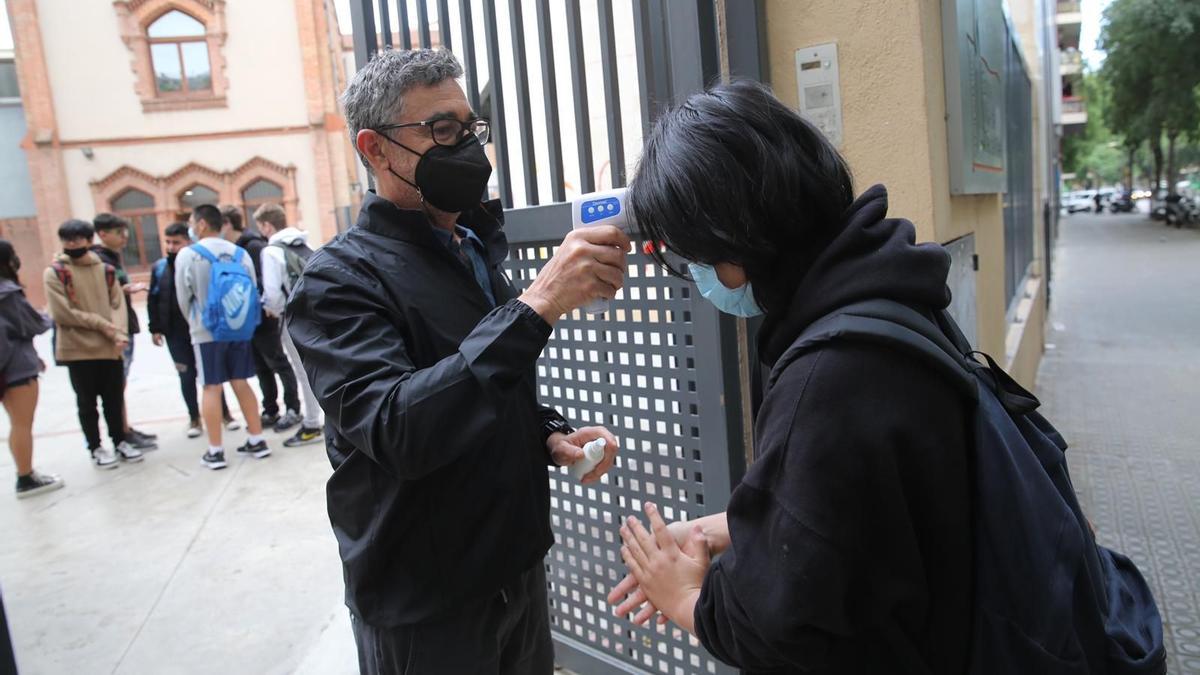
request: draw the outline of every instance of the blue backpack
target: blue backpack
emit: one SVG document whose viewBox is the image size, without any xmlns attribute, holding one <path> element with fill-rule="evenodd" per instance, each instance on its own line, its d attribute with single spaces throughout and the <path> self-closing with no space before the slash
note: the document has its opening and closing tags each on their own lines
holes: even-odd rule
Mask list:
<svg viewBox="0 0 1200 675">
<path fill-rule="evenodd" d="M 922 362 L 945 378 L 974 404 L 973 452 L 970 458 L 974 594 L 970 674 L 975 675 L 1008 673 L 1143 675 L 1166 673 L 1162 620 L 1147 583 L 1129 558 L 1098 545 L 1080 506 L 1067 469 L 1064 438 L 1036 410 L 1041 403 L 985 354 L 974 351 L 946 311 L 928 317 L 896 301 L 870 300 L 839 309 L 806 328 L 771 371 L 771 385 L 786 366 L 802 354 L 834 341 L 856 341 L 880 345 Z"/>
<path fill-rule="evenodd" d="M 201 312 L 201 320 L 216 342 L 232 342 L 247 341 L 251 339 L 260 320 L 260 300 L 258 290 L 252 275 L 241 263 L 246 252 L 238 246 L 232 258 L 224 255 L 219 258 L 201 244 L 195 244 L 188 247 L 210 263 L 210 276 L 206 300 Z"/>
</svg>

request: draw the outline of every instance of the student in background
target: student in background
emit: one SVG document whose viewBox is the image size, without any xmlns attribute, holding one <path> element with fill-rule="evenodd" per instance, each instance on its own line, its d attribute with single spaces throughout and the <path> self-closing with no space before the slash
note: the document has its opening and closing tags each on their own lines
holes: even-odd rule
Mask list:
<svg viewBox="0 0 1200 675">
<path fill-rule="evenodd" d="M 16 467 L 16 494 L 19 499 L 62 488 L 65 484 L 59 476 L 34 471 L 32 460 L 33 447 L 32 426 L 39 393 L 39 375 L 46 368 L 33 346 L 33 337 L 50 330 L 49 318 L 34 309 L 27 300 L 18 277 L 20 262 L 11 243 L 0 238 L 0 401 L 9 417 L 11 426 L 8 442 Z"/>
<path fill-rule="evenodd" d="M 254 267 L 246 251 L 219 236 L 224 221 L 217 206 L 205 204 L 197 207 L 192 214 L 192 225 L 200 241 L 179 252 L 176 261 L 175 287 L 179 308 L 189 323 L 199 374 L 203 387 L 202 415 L 208 435 L 209 447 L 201 462 L 210 469 L 218 470 L 227 467 L 222 441 L 221 416 L 221 387 L 227 382 L 232 387 L 244 416 L 249 434 L 247 442 L 236 450 L 240 453 L 262 460 L 272 453 L 262 435 L 262 426 L 256 399 L 247 380 L 256 374 L 250 340 L 218 341 L 206 325 L 203 316 L 209 307 L 209 288 L 214 261 L 228 260 L 240 263 L 249 287 L 255 284 Z M 243 323 L 251 315 L 256 320 L 260 307 L 240 305 L 234 308 Z M 220 306 L 233 299 L 228 296 L 214 300 Z"/>
<path fill-rule="evenodd" d="M 273 322 L 283 315 L 287 298 L 313 251 L 307 244 L 307 233 L 287 225 L 286 214 L 279 204 L 264 204 L 255 211 L 254 217 L 259 228 L 270 240 L 262 255 L 262 279 L 264 312 Z M 321 411 L 304 370 L 300 357 L 288 332 L 284 329 L 281 333 L 281 343 L 304 395 L 304 416 L 300 428 L 295 435 L 283 442 L 286 448 L 319 442 L 322 438 Z"/>
<path fill-rule="evenodd" d="M 146 285 L 141 283 L 132 283 L 125 269 L 122 252 L 128 244 L 130 224 L 125 218 L 109 213 L 100 213 L 93 220 L 93 225 L 100 243 L 92 246 L 92 250 L 104 263 L 113 266 L 124 291 L 130 339 L 123 355 L 123 374 L 127 383 L 133 360 L 135 342 L 133 336 L 140 332 L 140 323 L 132 304 L 134 294 L 146 291 Z M 156 435 L 133 429 L 128 422 L 128 405 L 125 409 L 125 432 L 127 442 L 133 447 L 143 450 L 152 450 L 157 448 Z"/>
<path fill-rule="evenodd" d="M 150 330 L 153 342 L 157 347 L 166 344 L 179 375 L 182 393 L 189 415 L 188 438 L 197 438 L 202 435 L 203 429 L 197 396 L 197 372 L 194 349 L 191 340 L 189 324 L 179 309 L 175 288 L 175 261 L 179 252 L 190 244 L 187 223 L 177 222 L 168 226 L 163 233 L 167 255 L 155 263 L 152 273 L 147 306 Z M 222 413 L 226 422 L 232 420 L 222 392 Z"/>
<path fill-rule="evenodd" d="M 94 234 L 93 224 L 80 220 L 68 220 L 60 226 L 58 233 L 63 249 L 45 271 L 44 280 L 51 315 L 57 326 L 56 361 L 68 368 L 71 383 L 76 395 L 79 418 L 89 452 L 98 468 L 115 469 L 121 460 L 137 463 L 143 459 L 142 452 L 126 442 L 124 419 L 124 389 L 123 354 L 128 345 L 126 298 L 115 269 L 102 261 L 90 248 Z M 106 423 L 113 448 L 104 448 L 101 444 L 97 398 L 102 401 Z"/>
</svg>

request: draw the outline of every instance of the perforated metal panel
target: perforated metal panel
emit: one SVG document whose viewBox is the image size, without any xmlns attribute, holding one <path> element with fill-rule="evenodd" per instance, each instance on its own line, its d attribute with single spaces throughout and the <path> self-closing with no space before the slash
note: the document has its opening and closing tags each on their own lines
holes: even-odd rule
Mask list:
<svg viewBox="0 0 1200 675">
<path fill-rule="evenodd" d="M 605 315 L 591 317 L 579 310 L 557 324 L 548 346 L 537 363 L 540 401 L 556 407 L 576 426 L 605 425 L 618 436 L 621 447 L 616 467 L 598 484 L 583 486 L 561 470 L 551 476 L 551 517 L 557 541 L 546 560 L 552 627 L 559 645 L 560 661 L 587 672 L 630 670 L 677 675 L 731 672 L 710 657 L 694 638 L 673 624 L 640 628 L 624 617 L 615 617 L 604 596 L 627 573 L 619 554 L 621 518 L 640 513 L 644 500 L 654 500 L 668 521 L 692 518 L 723 509 L 729 493 L 728 449 L 723 434 L 722 392 L 703 383 L 719 374 L 720 368 L 709 362 L 715 314 L 707 303 L 693 304 L 695 293 L 690 283 L 670 276 L 643 254 L 630 256 L 626 284 Z M 507 267 L 515 286 L 526 288 L 553 253 L 555 243 L 514 244 Z M 581 668 L 563 658 L 564 647 L 586 657 Z"/>
</svg>

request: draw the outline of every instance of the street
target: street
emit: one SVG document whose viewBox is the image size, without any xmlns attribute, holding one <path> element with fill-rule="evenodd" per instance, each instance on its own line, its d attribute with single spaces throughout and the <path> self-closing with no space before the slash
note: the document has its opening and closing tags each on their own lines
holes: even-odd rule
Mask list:
<svg viewBox="0 0 1200 675">
<path fill-rule="evenodd" d="M 109 472 L 95 471 L 84 453 L 65 369 L 51 367 L 44 377 L 36 428 L 36 466 L 65 476 L 65 490 L 19 502 L 9 494 L 0 498 L 0 581 L 22 673 L 230 673 L 354 673 L 355 663 L 335 545 L 325 512 L 323 486 L 330 470 L 321 445 L 283 449 L 283 435 L 269 434 L 275 454 L 264 461 L 232 457 L 230 469 L 213 473 L 199 464 L 205 441 L 184 438 L 185 419 L 174 370 L 165 352 L 141 334 L 128 397 L 136 426 L 159 434 L 162 449 L 148 453 L 145 462 Z M 1200 314 L 1195 296 L 1200 284 L 1200 231 L 1169 229 L 1140 215 L 1078 214 L 1064 218 L 1054 270 L 1053 313 L 1038 389 L 1048 416 L 1068 438 L 1071 471 L 1102 542 L 1130 555 L 1152 582 L 1166 624 L 1171 673 L 1200 672 L 1200 459 L 1194 442 L 1199 436 Z M 244 430 L 226 434 L 229 451 L 244 439 Z M 0 455 L 0 471 L 12 477 L 11 457 Z M 49 359 L 49 339 L 41 339 L 38 350 Z M 7 436 L 7 419 L 0 415 L 0 437 Z"/>
<path fill-rule="evenodd" d="M 1063 217 L 1052 286 L 1052 316 L 1039 378 L 1039 393 L 1046 414 L 1069 441 L 1068 463 L 1083 505 L 1096 526 L 1100 542 L 1130 556 L 1148 578 L 1163 616 L 1170 673 L 1200 673 L 1200 452 L 1196 446 L 1200 433 L 1200 386 L 1200 303 L 1195 296 L 1200 287 L 1200 231 L 1171 229 L 1142 215 L 1081 214 Z"/>
</svg>

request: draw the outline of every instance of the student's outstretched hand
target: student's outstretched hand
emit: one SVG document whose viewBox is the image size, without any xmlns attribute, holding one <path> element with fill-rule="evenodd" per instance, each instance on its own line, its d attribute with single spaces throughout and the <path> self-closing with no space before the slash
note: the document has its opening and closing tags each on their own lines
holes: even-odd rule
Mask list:
<svg viewBox="0 0 1200 675">
<path fill-rule="evenodd" d="M 637 612 L 632 622 L 641 626 L 657 615 L 657 624 L 666 624 L 669 620 L 665 615 L 661 614 L 656 606 L 648 601 L 645 594 L 641 589 L 636 578 L 632 573 L 628 573 L 608 594 L 607 600 L 610 605 L 617 605 L 614 614 L 624 616 Z M 685 555 L 697 557 L 696 540 L 689 536 L 694 526 L 687 521 L 676 521 L 666 526 Z"/>
<path fill-rule="evenodd" d="M 694 634 L 694 610 L 710 561 L 707 542 L 701 526 L 693 526 L 681 547 L 653 503 L 647 503 L 644 507 L 652 529 L 648 532 L 638 518 L 630 517 L 620 530 L 624 544 L 621 549 L 622 557 L 636 582 L 637 590 L 617 611 L 628 608 L 625 614 L 643 603 L 634 601 L 640 594 L 650 606 L 643 608 L 635 619 L 639 623 L 646 621 L 658 610 L 668 619 Z M 609 596 L 610 603 L 619 598 L 618 592 L 624 585 L 626 592 L 634 587 L 626 578 Z"/>
</svg>

